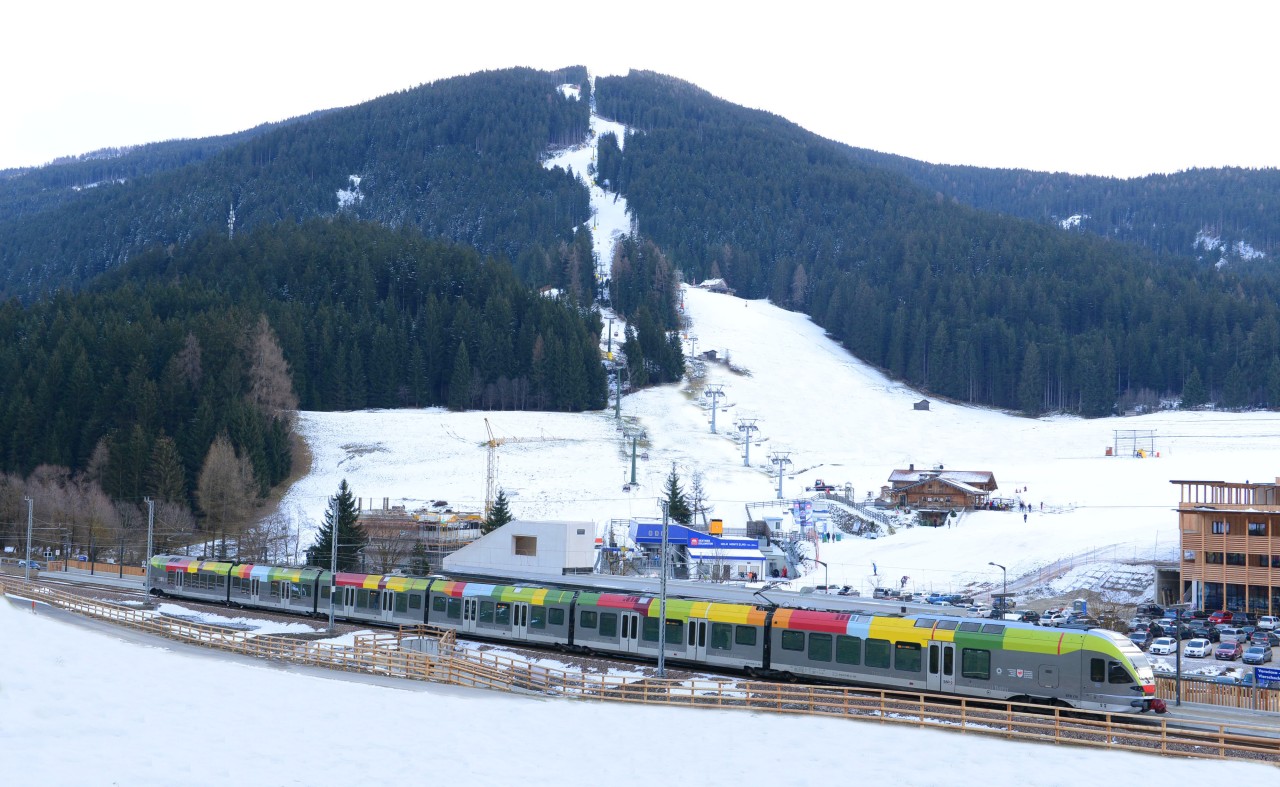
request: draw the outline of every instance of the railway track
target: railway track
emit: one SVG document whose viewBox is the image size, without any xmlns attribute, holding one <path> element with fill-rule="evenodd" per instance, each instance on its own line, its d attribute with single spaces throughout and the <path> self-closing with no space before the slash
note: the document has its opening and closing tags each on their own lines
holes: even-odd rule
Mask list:
<svg viewBox="0 0 1280 787">
<path fill-rule="evenodd" d="M 552 658 L 564 667 L 530 667 L 549 660 L 548 651 L 469 639 L 458 657 L 499 676 L 506 674 L 511 679 L 486 685 L 573 698 L 829 716 L 956 730 L 1015 739 L 1092 746 L 1178 756 L 1259 761 L 1280 765 L 1280 727 L 1275 716 L 1222 711 L 1219 718 L 1181 718 L 1175 713 L 1164 717 L 1099 714 L 1062 709 L 844 686 L 802 685 L 746 679 L 739 675 L 670 670 L 661 678 L 651 664 L 557 652 Z M 43 578 L 32 584 L 92 602 L 115 604 L 134 610 L 156 607 L 138 591 L 107 585 L 88 585 Z M 182 607 L 227 617 L 227 606 L 183 600 Z M 297 616 L 254 609 L 246 612 L 255 618 L 297 623 Z M 335 635 L 367 631 L 369 626 L 339 622 Z M 281 634 L 272 639 L 300 641 L 311 637 Z M 395 634 L 381 634 L 378 640 L 396 640 Z M 10 592 L 23 583 L 5 582 Z"/>
</svg>

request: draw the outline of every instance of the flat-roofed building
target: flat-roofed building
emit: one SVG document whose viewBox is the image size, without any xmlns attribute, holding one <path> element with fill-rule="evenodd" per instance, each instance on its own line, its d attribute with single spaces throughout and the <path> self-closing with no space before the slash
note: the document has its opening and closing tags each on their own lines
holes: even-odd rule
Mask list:
<svg viewBox="0 0 1280 787">
<path fill-rule="evenodd" d="M 1181 489 L 1178 510 L 1181 553 L 1180 570 L 1183 598 L 1197 609 L 1243 611 L 1272 615 L 1280 613 L 1280 478 L 1273 483 L 1173 480 Z"/>
</svg>

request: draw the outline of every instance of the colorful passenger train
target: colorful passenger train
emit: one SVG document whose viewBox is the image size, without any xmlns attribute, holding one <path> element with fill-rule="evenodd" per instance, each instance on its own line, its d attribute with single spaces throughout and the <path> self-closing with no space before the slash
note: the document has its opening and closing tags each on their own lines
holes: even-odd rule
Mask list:
<svg viewBox="0 0 1280 787">
<path fill-rule="evenodd" d="M 805 678 L 883 688 L 1042 703 L 1109 712 L 1165 711 L 1163 702 L 1155 697 L 1153 672 L 1144 654 L 1125 637 L 1111 631 L 1047 629 L 1024 623 L 924 614 L 902 615 L 844 612 L 669 597 L 666 604 L 665 657 L 673 662 L 736 670 L 764 677 Z M 149 563 L 153 592 L 163 595 L 312 615 L 329 615 L 331 598 L 337 619 L 392 625 L 429 623 L 474 636 L 655 660 L 659 651 L 660 605 L 657 597 L 522 584 L 498 585 L 438 578 L 416 578 L 327 571 L 157 556 Z"/>
</svg>

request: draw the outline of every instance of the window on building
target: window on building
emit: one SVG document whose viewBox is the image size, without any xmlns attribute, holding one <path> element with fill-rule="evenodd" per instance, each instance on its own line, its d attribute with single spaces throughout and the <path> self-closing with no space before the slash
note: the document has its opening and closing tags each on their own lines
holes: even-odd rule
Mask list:
<svg viewBox="0 0 1280 787">
<path fill-rule="evenodd" d="M 1214 534 L 1229 534 L 1230 530 L 1229 522 L 1221 521 L 1213 521 L 1211 527 L 1211 532 Z"/>
<path fill-rule="evenodd" d="M 1267 536 L 1267 524 L 1264 522 L 1251 522 L 1247 524 L 1247 533 L 1251 536 Z"/>
<path fill-rule="evenodd" d="M 1245 553 L 1233 553 L 1226 553 L 1226 564 L 1234 566 L 1245 566 L 1247 561 Z"/>
<path fill-rule="evenodd" d="M 1192 563 L 1196 562 L 1196 552 L 1193 550 L 1184 550 L 1183 559 L 1184 562 Z"/>
<path fill-rule="evenodd" d="M 1266 555 L 1256 555 L 1256 565 L 1263 568 L 1266 568 L 1270 566 L 1270 556 Z"/>
<path fill-rule="evenodd" d="M 1205 563 L 1210 564 L 1217 564 L 1219 565 L 1224 563 L 1224 553 L 1220 552 L 1205 552 Z"/>
<path fill-rule="evenodd" d="M 534 536 L 513 536 L 513 554 L 519 556 L 531 556 L 536 557 L 537 553 L 537 538 Z"/>
</svg>

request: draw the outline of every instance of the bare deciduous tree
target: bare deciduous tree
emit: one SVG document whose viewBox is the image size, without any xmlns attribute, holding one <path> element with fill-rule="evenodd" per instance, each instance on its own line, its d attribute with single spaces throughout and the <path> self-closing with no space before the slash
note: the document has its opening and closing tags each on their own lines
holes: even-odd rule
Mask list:
<svg viewBox="0 0 1280 787">
<path fill-rule="evenodd" d="M 293 388 L 288 366 L 275 333 L 264 314 L 260 318 L 250 341 L 249 352 L 250 364 L 249 377 L 250 381 L 249 402 L 273 418 L 281 418 L 290 424 L 298 405 L 298 400 Z"/>
<path fill-rule="evenodd" d="M 197 498 L 205 517 L 209 534 L 219 540 L 218 553 L 221 558 L 227 556 L 227 539 L 239 538 L 256 503 L 258 486 L 248 459 L 237 455 L 225 432 L 215 439 L 207 454 L 197 482 Z"/>
</svg>

